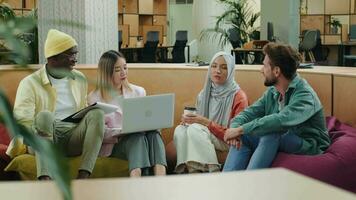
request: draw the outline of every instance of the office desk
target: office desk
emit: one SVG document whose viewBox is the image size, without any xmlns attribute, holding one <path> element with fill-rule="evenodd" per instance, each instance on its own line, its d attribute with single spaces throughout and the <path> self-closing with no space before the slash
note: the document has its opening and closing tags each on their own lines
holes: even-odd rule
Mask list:
<svg viewBox="0 0 356 200">
<path fill-rule="evenodd" d="M 344 60 L 344 55 L 350 55 L 351 53 L 351 49 L 352 47 L 356 47 L 356 42 L 342 42 L 344 43 L 336 44 L 321 44 L 324 46 L 336 46 L 338 49 L 338 66 L 343 66 L 345 65 Z"/>
<path fill-rule="evenodd" d="M 128 63 L 133 63 L 142 62 L 139 58 L 141 57 L 144 48 L 143 46 L 141 47 L 129 47 L 121 48 L 120 50 L 125 56 Z M 157 46 L 156 55 L 156 60 L 162 62 L 166 60 L 169 48 L 173 48 L 173 46 Z"/>
<path fill-rule="evenodd" d="M 344 60 L 345 62 L 344 56 L 346 55 L 350 55 L 351 53 L 351 49 L 352 47 L 356 47 L 356 42 L 345 42 L 347 43 L 342 43 L 339 47 L 338 60 L 339 58 L 338 63 L 339 65 L 344 66 L 345 64 Z"/>
<path fill-rule="evenodd" d="M 239 57 L 243 62 L 243 64 L 262 64 L 263 62 L 263 49 L 248 49 L 240 48 L 236 48 L 231 50 L 231 54 Z M 254 57 L 254 59 L 252 63 L 249 63 L 248 59 L 248 55 L 250 54 L 253 53 Z"/>
<path fill-rule="evenodd" d="M 139 62 L 141 61 L 138 59 L 140 53 L 144 47 L 123 47 L 125 48 L 120 48 L 120 51 L 124 54 L 126 58 L 128 63 L 132 63 Z M 166 61 L 168 57 L 168 49 L 175 47 L 171 45 L 169 46 L 157 46 L 157 48 L 156 55 L 158 61 L 162 62 L 162 63 Z M 188 64 L 190 61 L 190 46 L 188 45 L 186 45 L 187 49 L 187 59 L 186 57 Z"/>
</svg>

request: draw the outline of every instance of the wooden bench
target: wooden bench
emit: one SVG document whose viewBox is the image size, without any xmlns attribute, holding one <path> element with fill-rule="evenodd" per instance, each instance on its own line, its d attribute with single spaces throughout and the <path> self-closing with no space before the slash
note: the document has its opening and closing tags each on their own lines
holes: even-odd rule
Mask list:
<svg viewBox="0 0 356 200">
<path fill-rule="evenodd" d="M 174 128 L 180 121 L 184 106 L 188 106 L 195 105 L 196 97 L 199 92 L 202 88 L 206 77 L 207 67 L 190 67 L 183 64 L 129 64 L 129 81 L 145 88 L 148 95 L 166 93 L 175 93 L 175 106 L 174 127 L 164 130 L 162 134 L 165 144 L 171 143 L 173 136 Z M 354 101 L 356 98 L 356 68 L 340 67 L 331 67 L 317 66 L 312 69 L 302 69 L 298 70 L 299 74 L 309 82 L 318 95 L 324 107 L 325 115 L 328 116 L 333 115 L 342 121 L 356 127 L 356 116 L 354 113 L 356 110 L 356 105 Z M 250 104 L 259 98 L 266 89 L 263 84 L 264 79 L 260 71 L 262 66 L 258 65 L 237 65 L 235 72 L 236 80 L 247 94 Z M 0 66 L 0 86 L 5 92 L 12 104 L 14 101 L 19 81 L 27 75 L 40 67 L 39 65 L 30 65 L 31 69 L 22 69 L 11 66 Z M 89 81 L 89 91 L 93 89 L 96 83 L 97 65 L 79 65 L 75 68 L 85 73 Z"/>
</svg>

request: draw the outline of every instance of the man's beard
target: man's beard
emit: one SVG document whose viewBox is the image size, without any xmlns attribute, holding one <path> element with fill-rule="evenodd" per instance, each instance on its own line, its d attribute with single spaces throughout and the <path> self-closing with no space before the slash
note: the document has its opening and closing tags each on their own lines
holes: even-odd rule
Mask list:
<svg viewBox="0 0 356 200">
<path fill-rule="evenodd" d="M 264 85 L 267 87 L 275 85 L 277 83 L 277 79 L 278 78 L 274 77 L 270 79 L 265 78 Z"/>
</svg>

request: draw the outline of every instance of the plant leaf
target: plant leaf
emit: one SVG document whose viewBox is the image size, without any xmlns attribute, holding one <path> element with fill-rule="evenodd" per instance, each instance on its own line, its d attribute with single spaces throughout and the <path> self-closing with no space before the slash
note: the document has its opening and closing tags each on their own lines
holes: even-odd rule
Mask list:
<svg viewBox="0 0 356 200">
<path fill-rule="evenodd" d="M 10 104 L 1 89 L 0 92 L 0 113 L 3 121 L 8 130 L 13 137 L 22 137 L 27 145 L 31 146 L 35 151 L 39 153 L 42 158 L 47 161 L 48 168 L 51 175 L 62 192 L 63 198 L 66 200 L 72 200 L 72 194 L 70 188 L 71 183 L 69 173 L 69 168 L 66 160 L 64 156 L 53 143 L 46 140 L 33 134 L 26 128 L 22 125 L 18 124 L 14 118 L 12 113 Z"/>
<path fill-rule="evenodd" d="M 239 41 L 240 46 L 247 42 L 251 39 L 252 32 L 257 31 L 259 27 L 255 28 L 254 25 L 257 20 L 260 16 L 260 12 L 254 13 L 252 7 L 249 5 L 247 0 L 217 0 L 218 3 L 223 4 L 225 10 L 220 16 L 216 16 L 215 19 L 216 20 L 214 28 L 208 28 L 201 31 L 199 39 L 202 41 L 204 40 L 211 41 L 218 41 L 219 47 L 223 48 L 229 43 L 231 43 L 229 37 L 229 29 L 236 29 L 237 36 Z"/>
</svg>

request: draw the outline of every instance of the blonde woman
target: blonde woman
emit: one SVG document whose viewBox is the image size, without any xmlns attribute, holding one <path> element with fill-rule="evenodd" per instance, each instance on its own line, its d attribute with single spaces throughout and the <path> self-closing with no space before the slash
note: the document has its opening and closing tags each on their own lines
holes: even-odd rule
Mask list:
<svg viewBox="0 0 356 200">
<path fill-rule="evenodd" d="M 182 125 L 177 126 L 174 133 L 174 142 L 177 153 L 177 160 L 176 173 L 211 172 L 220 171 L 220 166 L 218 162 L 215 149 L 222 151 L 228 151 L 229 147 L 224 141 L 224 137 L 225 131 L 228 127 L 230 120 L 248 106 L 248 102 L 246 94 L 241 90 L 239 86 L 235 81 L 234 77 L 235 73 L 235 63 L 232 56 L 224 52 L 219 52 L 214 55 L 211 61 L 208 71 L 206 81 L 203 89 L 199 94 L 197 98 L 197 114 L 188 114 L 182 116 Z"/>
<path fill-rule="evenodd" d="M 92 103 L 100 101 L 119 106 L 119 109 L 113 113 L 105 115 L 105 133 L 104 140 L 112 140 L 116 145 L 109 147 L 103 145 L 100 154 L 102 156 L 109 156 L 118 158 L 128 160 L 130 175 L 132 177 L 142 176 L 143 170 L 152 170 L 155 175 L 166 175 L 166 160 L 164 146 L 160 133 L 157 131 L 150 131 L 135 133 L 119 137 L 115 137 L 117 129 L 122 127 L 122 112 L 119 103 L 119 98 L 128 98 L 144 96 L 146 95 L 145 89 L 139 86 L 129 83 L 128 78 L 128 70 L 125 57 L 119 52 L 111 50 L 104 53 L 101 57 L 99 61 L 98 69 L 97 86 L 95 90 L 89 94 L 89 102 Z"/>
</svg>

